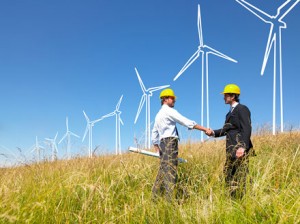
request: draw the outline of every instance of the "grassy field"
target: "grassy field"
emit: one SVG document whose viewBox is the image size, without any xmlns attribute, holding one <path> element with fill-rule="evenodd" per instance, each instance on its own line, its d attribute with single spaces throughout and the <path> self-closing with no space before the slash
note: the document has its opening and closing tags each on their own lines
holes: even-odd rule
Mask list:
<svg viewBox="0 0 300 224">
<path fill-rule="evenodd" d="M 4 168 L 0 170 L 1 183 L 0 188 L 0 223 L 165 223 L 300 223 L 300 132 L 290 132 L 273 136 L 263 132 L 253 138 L 254 144 L 257 156 L 250 159 L 250 170 L 248 192 L 242 200 L 232 200 L 225 192 L 222 172 L 225 156 L 224 140 L 207 142 L 203 144 L 196 144 L 188 143 L 180 146 L 180 156 L 187 159 L 188 163 L 179 165 L 179 180 L 177 191 L 179 198 L 175 203 L 168 203 L 162 200 L 155 203 L 151 201 L 151 189 L 157 173 L 159 163 L 158 159 L 135 154 L 126 153 L 121 156 L 107 156 L 90 159 L 84 158 L 79 158 L 66 161 L 48 162 L 12 168 Z"/>
</svg>

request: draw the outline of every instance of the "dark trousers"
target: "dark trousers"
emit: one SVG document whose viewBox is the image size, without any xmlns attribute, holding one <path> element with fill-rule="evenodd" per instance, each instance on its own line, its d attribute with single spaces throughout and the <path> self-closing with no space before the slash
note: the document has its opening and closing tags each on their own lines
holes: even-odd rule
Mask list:
<svg viewBox="0 0 300 224">
<path fill-rule="evenodd" d="M 246 191 L 246 183 L 247 175 L 249 172 L 249 161 L 248 154 L 246 154 L 243 158 L 239 159 L 233 158 L 229 155 L 227 155 L 227 156 L 224 168 L 225 181 L 228 188 L 229 188 L 229 192 L 232 197 L 238 198 L 242 198 L 244 195 Z"/>
<path fill-rule="evenodd" d="M 168 137 L 170 138 L 165 138 L 161 140 L 160 145 L 160 165 L 158 173 L 154 184 L 152 190 L 154 200 L 155 199 L 159 196 L 165 196 L 167 200 L 168 201 L 172 201 L 173 197 L 173 193 L 177 179 L 178 154 L 178 139 L 173 137 Z"/>
</svg>

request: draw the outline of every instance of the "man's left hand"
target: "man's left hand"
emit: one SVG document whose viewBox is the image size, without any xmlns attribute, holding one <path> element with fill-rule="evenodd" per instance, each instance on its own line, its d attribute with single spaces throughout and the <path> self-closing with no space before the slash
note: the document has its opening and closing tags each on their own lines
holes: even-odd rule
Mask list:
<svg viewBox="0 0 300 224">
<path fill-rule="evenodd" d="M 239 147 L 236 152 L 236 156 L 238 159 L 243 157 L 245 153 L 245 149 L 241 147 Z"/>
<path fill-rule="evenodd" d="M 160 150 L 159 146 L 158 145 L 154 145 L 154 148 L 155 152 L 159 152 Z"/>
</svg>

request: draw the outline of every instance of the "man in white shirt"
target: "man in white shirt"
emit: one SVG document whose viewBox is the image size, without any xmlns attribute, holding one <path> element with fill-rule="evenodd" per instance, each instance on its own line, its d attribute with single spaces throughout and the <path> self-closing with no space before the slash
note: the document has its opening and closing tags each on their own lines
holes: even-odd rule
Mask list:
<svg viewBox="0 0 300 224">
<path fill-rule="evenodd" d="M 173 108 L 175 103 L 176 97 L 173 90 L 168 88 L 163 90 L 160 94 L 161 102 L 162 107 L 156 116 L 154 126 L 152 132 L 152 142 L 156 151 L 159 151 L 160 155 L 160 167 L 153 188 L 152 187 L 153 198 L 156 199 L 158 195 L 162 195 L 164 191 L 167 200 L 172 202 L 174 186 L 177 180 L 178 151 L 178 142 L 179 138 L 176 123 L 178 123 L 191 129 L 195 129 L 206 132 L 210 130 L 199 125 L 194 121 L 190 120 L 183 116 Z"/>
</svg>

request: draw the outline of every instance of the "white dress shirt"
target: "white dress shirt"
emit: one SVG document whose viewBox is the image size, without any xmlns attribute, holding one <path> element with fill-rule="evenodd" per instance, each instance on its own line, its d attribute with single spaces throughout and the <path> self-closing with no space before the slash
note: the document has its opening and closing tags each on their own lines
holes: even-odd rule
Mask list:
<svg viewBox="0 0 300 224">
<path fill-rule="evenodd" d="M 152 130 L 152 143 L 155 144 L 159 144 L 161 139 L 169 137 L 174 137 L 178 138 L 178 135 L 176 127 L 176 123 L 178 123 L 191 129 L 197 124 L 195 121 L 190 120 L 183 116 L 173 108 L 172 108 L 165 104 L 163 104 L 160 110 L 157 114 L 155 120 L 154 126 Z"/>
<path fill-rule="evenodd" d="M 230 110 L 231 112 L 235 109 L 234 108 L 240 103 L 236 102 L 234 104 L 230 106 Z"/>
</svg>

